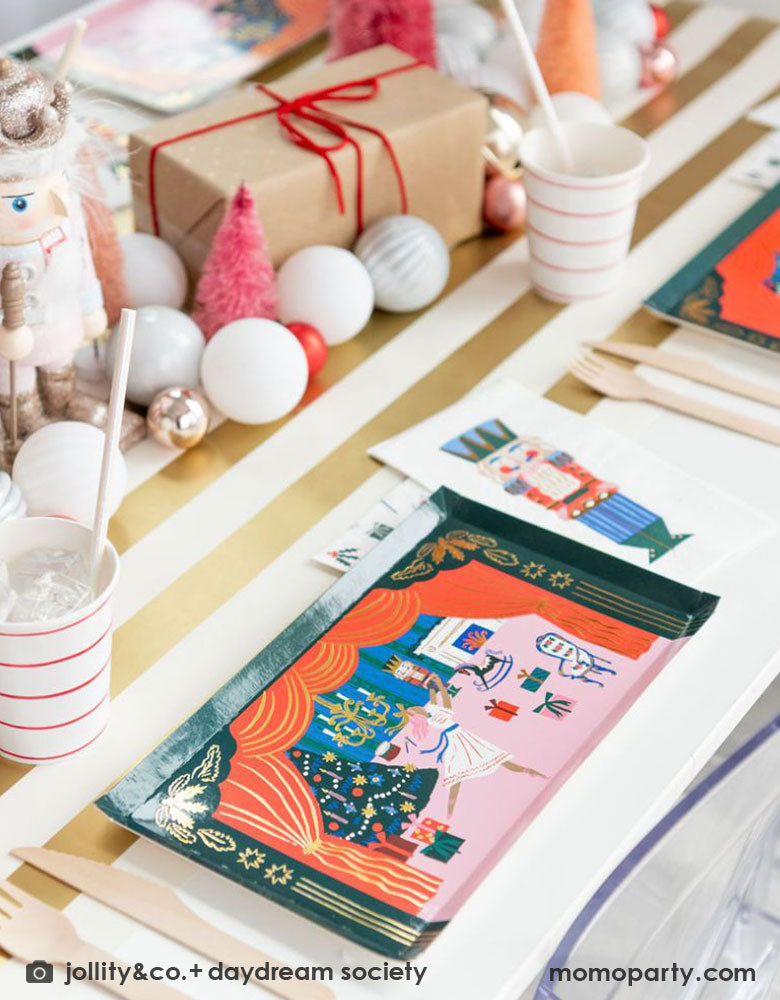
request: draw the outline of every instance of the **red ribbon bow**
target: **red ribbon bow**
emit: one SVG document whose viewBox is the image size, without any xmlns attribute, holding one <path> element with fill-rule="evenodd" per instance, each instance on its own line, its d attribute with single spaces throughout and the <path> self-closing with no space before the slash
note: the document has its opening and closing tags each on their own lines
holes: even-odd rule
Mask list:
<svg viewBox="0 0 780 1000">
<path fill-rule="evenodd" d="M 348 131 L 352 128 L 371 133 L 379 139 L 389 156 L 398 184 L 402 212 L 407 212 L 407 197 L 402 171 L 393 147 L 387 136 L 378 128 L 349 118 L 332 110 L 322 107 L 322 102 L 361 102 L 373 100 L 379 92 L 381 79 L 425 65 L 419 60 L 362 79 L 352 80 L 304 93 L 295 98 L 288 100 L 261 83 L 255 87 L 276 102 L 277 106 L 216 123 L 160 142 L 151 147 L 149 170 L 150 207 L 154 234 L 159 235 L 159 219 L 156 198 L 155 162 L 160 149 L 179 142 L 251 120 L 275 114 L 280 125 L 292 142 L 324 159 L 335 185 L 340 214 L 346 212 L 342 181 L 332 156 L 349 144 L 355 151 L 357 165 L 356 216 L 358 233 L 362 232 L 364 215 L 363 208 L 364 185 L 363 170 L 363 154 L 359 143 Z M 306 122 L 333 136 L 332 141 L 319 141 L 302 126 Z"/>
</svg>

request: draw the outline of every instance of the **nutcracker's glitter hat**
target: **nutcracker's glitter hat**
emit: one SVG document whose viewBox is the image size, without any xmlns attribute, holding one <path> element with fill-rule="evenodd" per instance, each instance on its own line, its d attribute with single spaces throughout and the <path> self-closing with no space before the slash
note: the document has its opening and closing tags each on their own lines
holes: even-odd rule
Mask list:
<svg viewBox="0 0 780 1000">
<path fill-rule="evenodd" d="M 516 435 L 499 419 L 495 418 L 479 424 L 447 442 L 441 446 L 442 450 L 461 458 L 476 463 L 517 438 Z"/>
<path fill-rule="evenodd" d="M 70 100 L 67 84 L 56 81 L 52 83 L 30 66 L 20 61 L 5 57 L 0 60 L 0 181 L 20 180 L 47 174 L 64 168 L 72 156 L 69 129 Z"/>
</svg>

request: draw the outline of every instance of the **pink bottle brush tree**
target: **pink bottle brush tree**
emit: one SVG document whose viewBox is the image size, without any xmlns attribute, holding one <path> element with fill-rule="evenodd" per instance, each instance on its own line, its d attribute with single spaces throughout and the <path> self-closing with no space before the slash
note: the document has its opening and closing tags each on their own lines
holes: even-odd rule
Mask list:
<svg viewBox="0 0 780 1000">
<path fill-rule="evenodd" d="M 256 213 L 254 200 L 248 188 L 242 184 L 233 199 L 215 235 L 196 290 L 193 318 L 208 340 L 224 326 L 232 321 L 245 318 L 277 318 L 277 300 L 274 269 L 268 256 L 264 232 Z"/>
<path fill-rule="evenodd" d="M 434 23 L 431 0 L 331 0 L 330 8 L 331 58 L 339 58 L 385 43 L 393 45 L 412 56 L 432 66 L 436 67 Z"/>
</svg>

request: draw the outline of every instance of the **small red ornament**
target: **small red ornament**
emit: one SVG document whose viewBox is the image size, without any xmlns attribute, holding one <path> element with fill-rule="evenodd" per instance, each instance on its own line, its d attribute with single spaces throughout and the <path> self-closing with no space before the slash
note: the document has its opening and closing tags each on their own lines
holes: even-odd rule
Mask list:
<svg viewBox="0 0 780 1000">
<path fill-rule="evenodd" d="M 665 8 L 652 4 L 650 5 L 655 24 L 655 36 L 656 40 L 660 40 L 666 37 L 670 30 L 670 24 L 668 14 Z"/>
<path fill-rule="evenodd" d="M 524 225 L 526 217 L 526 195 L 524 186 L 520 180 L 501 176 L 496 176 L 487 180 L 484 191 L 483 206 L 483 216 L 488 225 L 502 232 L 508 232 L 519 228 Z"/>
<path fill-rule="evenodd" d="M 314 377 L 325 365 L 328 355 L 328 347 L 320 332 L 314 327 L 306 323 L 300 322 L 290 322 L 287 327 L 301 343 L 307 359 L 310 379 Z"/>
</svg>

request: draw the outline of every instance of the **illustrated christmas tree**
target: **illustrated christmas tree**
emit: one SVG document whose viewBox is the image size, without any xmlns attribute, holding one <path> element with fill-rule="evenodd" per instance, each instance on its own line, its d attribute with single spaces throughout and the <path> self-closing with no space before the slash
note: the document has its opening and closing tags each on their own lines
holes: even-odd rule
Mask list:
<svg viewBox="0 0 780 1000">
<path fill-rule="evenodd" d="M 331 0 L 330 11 L 331 57 L 340 58 L 385 43 L 389 44 L 432 66 L 436 67 L 434 23 L 431 0 Z"/>
<path fill-rule="evenodd" d="M 427 806 L 440 774 L 436 768 L 417 768 L 410 764 L 398 766 L 350 760 L 334 750 L 319 755 L 296 746 L 287 752 L 287 756 L 307 782 L 320 807 L 326 832 L 365 845 L 381 839 L 378 835 L 398 835 Z"/>
<path fill-rule="evenodd" d="M 245 318 L 277 318 L 277 301 L 274 270 L 267 253 L 265 236 L 256 212 L 254 200 L 248 188 L 242 184 L 233 199 L 214 237 L 196 292 L 193 318 L 208 339 L 224 326 L 232 321 Z"/>
</svg>

